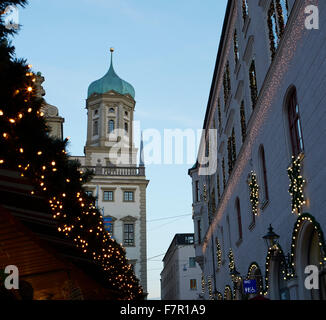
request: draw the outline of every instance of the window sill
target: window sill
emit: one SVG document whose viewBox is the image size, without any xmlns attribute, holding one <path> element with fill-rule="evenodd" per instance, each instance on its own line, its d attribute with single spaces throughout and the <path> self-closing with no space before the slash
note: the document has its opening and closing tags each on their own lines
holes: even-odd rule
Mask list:
<svg viewBox="0 0 326 320">
<path fill-rule="evenodd" d="M 254 221 L 249 225 L 248 229 L 251 231 L 254 229 L 256 224 L 255 225 L 255 221 Z"/>
<path fill-rule="evenodd" d="M 264 210 L 269 204 L 269 200 L 265 200 L 262 204 L 260 208 L 262 209 L 260 210 Z"/>
</svg>

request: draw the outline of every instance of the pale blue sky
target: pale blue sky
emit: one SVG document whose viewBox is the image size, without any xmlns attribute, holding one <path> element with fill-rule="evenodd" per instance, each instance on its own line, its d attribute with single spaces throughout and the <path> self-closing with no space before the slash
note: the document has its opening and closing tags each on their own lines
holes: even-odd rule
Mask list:
<svg viewBox="0 0 326 320">
<path fill-rule="evenodd" d="M 69 150 L 72 155 L 83 155 L 83 149 L 86 139 L 86 116 L 85 103 L 88 85 L 105 74 L 109 66 L 109 47 L 115 47 L 114 66 L 119 76 L 133 85 L 136 92 L 136 102 L 135 119 L 141 121 L 141 128 L 169 129 L 202 128 L 226 6 L 226 0 L 121 0 L 32 0 L 25 10 L 19 10 L 19 22 L 24 26 L 14 40 L 17 56 L 27 58 L 34 71 L 41 71 L 46 80 L 44 84 L 47 102 L 59 107 L 60 113 L 65 119 L 64 135 L 72 138 Z M 179 215 L 189 214 L 189 216 L 173 220 L 166 220 L 148 223 L 148 258 L 162 254 L 166 251 L 175 233 L 193 232 L 192 209 L 191 181 L 187 174 L 189 164 L 183 165 L 152 165 L 147 167 L 147 177 L 151 180 L 147 190 L 147 219 L 150 220 Z M 162 267 L 161 256 L 148 262 L 148 281 L 149 299 L 160 298 L 160 273 Z"/>
</svg>

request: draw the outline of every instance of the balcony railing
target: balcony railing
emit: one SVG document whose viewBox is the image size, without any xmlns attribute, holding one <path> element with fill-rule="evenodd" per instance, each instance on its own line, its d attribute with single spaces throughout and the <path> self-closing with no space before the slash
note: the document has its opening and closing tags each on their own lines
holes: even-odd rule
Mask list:
<svg viewBox="0 0 326 320">
<path fill-rule="evenodd" d="M 84 171 L 89 170 L 93 172 L 95 176 L 145 176 L 145 167 L 105 167 L 101 166 L 97 165 L 99 166 L 86 166 L 82 167 L 83 172 Z"/>
</svg>

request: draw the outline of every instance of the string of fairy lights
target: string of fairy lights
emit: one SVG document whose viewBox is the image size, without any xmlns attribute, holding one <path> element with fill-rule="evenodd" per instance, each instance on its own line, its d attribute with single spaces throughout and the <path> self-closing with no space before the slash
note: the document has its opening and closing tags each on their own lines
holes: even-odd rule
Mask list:
<svg viewBox="0 0 326 320">
<path fill-rule="evenodd" d="M 252 213 L 256 216 L 258 215 L 259 201 L 259 186 L 257 180 L 257 176 L 255 172 L 253 171 L 251 171 L 249 180 L 250 198 Z"/>
<path fill-rule="evenodd" d="M 78 192 L 73 191 L 87 181 L 88 174 L 78 170 L 78 165 L 69 164 L 67 153 L 65 149 L 68 139 L 61 141 L 50 141 L 46 133 L 44 114 L 41 110 L 41 102 L 36 99 L 36 75 L 31 71 L 32 65 L 24 66 L 26 72 L 23 80 L 24 86 L 13 91 L 11 104 L 16 102 L 19 106 L 14 115 L 12 106 L 0 107 L 0 142 L 2 147 L 16 155 L 6 159 L 6 153 L 0 153 L 0 168 L 16 169 L 22 177 L 26 177 L 32 180 L 34 188 L 30 195 L 39 195 L 46 199 L 53 218 L 57 223 L 57 229 L 60 234 L 72 240 L 77 249 L 92 259 L 96 264 L 100 266 L 113 288 L 122 293 L 123 298 L 133 299 L 142 294 L 142 290 L 134 273 L 125 256 L 125 249 L 116 244 L 104 228 L 102 216 L 95 207 L 91 198 L 85 194 L 81 186 Z M 24 127 L 28 127 L 29 123 L 38 124 L 39 134 L 43 129 L 44 138 L 53 146 L 48 146 L 32 139 L 28 144 L 23 136 L 34 132 L 22 132 Z M 56 183 L 62 187 L 63 192 L 57 192 Z"/>
</svg>

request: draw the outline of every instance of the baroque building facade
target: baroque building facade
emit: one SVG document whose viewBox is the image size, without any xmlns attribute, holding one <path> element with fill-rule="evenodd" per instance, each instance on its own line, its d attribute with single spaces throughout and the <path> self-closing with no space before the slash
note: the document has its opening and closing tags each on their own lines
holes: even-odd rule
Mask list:
<svg viewBox="0 0 326 320">
<path fill-rule="evenodd" d="M 256 295 L 270 299 L 287 299 L 296 300 L 325 299 L 325 267 L 326 256 L 324 234 L 326 227 L 325 204 L 325 171 L 322 160 L 326 157 L 324 132 L 326 117 L 324 106 L 326 102 L 325 85 L 326 67 L 325 29 L 310 28 L 318 25 L 316 20 L 325 21 L 326 2 L 310 0 L 228 0 L 227 8 L 203 127 L 204 131 L 201 147 L 196 164 L 189 171 L 193 189 L 193 212 L 196 258 L 202 269 L 202 293 L 204 299 L 241 299 L 252 298 Z M 305 273 L 307 266 L 314 266 L 318 279 L 318 288 L 310 289 L 305 280 L 312 272 Z M 256 294 L 244 294 L 243 280 L 256 280 Z M 215 165 L 217 169 L 207 173 L 204 169 Z"/>
<path fill-rule="evenodd" d="M 142 148 L 140 152 L 140 160 L 137 166 L 137 157 L 138 149 L 134 144 L 134 132 L 133 123 L 135 107 L 135 90 L 129 83 L 121 79 L 116 73 L 113 67 L 113 49 L 111 49 L 111 64 L 108 72 L 100 79 L 94 82 L 89 86 L 86 107 L 88 116 L 87 131 L 87 140 L 84 150 L 85 156 L 75 156 L 71 158 L 80 161 L 82 170 L 90 170 L 94 174 L 92 180 L 84 186 L 87 193 L 96 198 L 96 205 L 102 212 L 105 226 L 112 237 L 126 249 L 126 254 L 129 262 L 132 266 L 146 295 L 147 291 L 147 250 L 146 227 L 146 189 L 149 182 L 145 175 L 145 168 L 142 156 Z"/>
</svg>

